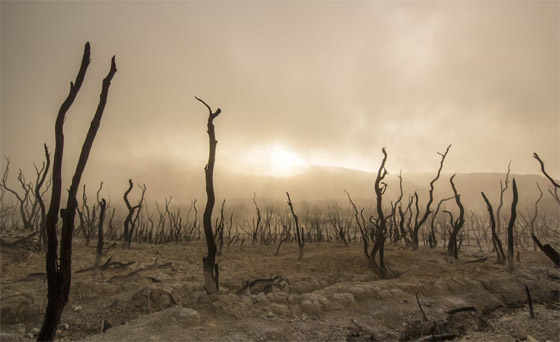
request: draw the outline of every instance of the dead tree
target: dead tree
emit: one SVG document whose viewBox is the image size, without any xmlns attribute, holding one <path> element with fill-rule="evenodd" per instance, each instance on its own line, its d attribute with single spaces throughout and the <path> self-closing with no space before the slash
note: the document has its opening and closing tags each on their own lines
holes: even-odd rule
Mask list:
<svg viewBox="0 0 560 342">
<path fill-rule="evenodd" d="M 508 241 L 508 257 L 507 255 L 509 269 L 513 269 L 514 265 L 514 241 L 513 230 L 517 214 L 516 209 L 518 201 L 518 195 L 516 183 L 515 178 L 513 178 L 512 187 L 513 194 L 513 198 L 511 208 L 511 213 L 510 218 L 507 229 Z"/>
<path fill-rule="evenodd" d="M 45 252 L 47 251 L 47 247 L 46 226 L 46 208 L 42 197 L 45 193 L 41 193 L 41 188 L 44 183 L 49 170 L 50 164 L 50 154 L 48 148 L 46 144 L 44 144 L 45 155 L 46 163 L 43 163 L 41 170 L 37 170 L 37 180 L 35 188 L 35 196 L 40 208 L 40 214 L 41 214 L 39 242 L 40 248 Z"/>
<path fill-rule="evenodd" d="M 253 246 L 256 243 L 261 223 L 262 218 L 261 213 L 256 201 L 256 195 L 254 192 L 253 201 L 253 202 L 255 206 L 257 215 L 256 220 L 256 225 L 254 218 L 253 221 L 252 242 Z"/>
<path fill-rule="evenodd" d="M 534 241 L 542 252 L 546 255 L 555 263 L 556 267 L 560 267 L 560 254 L 549 244 L 542 245 L 542 244 L 534 234 L 532 234 L 532 237 Z"/>
<path fill-rule="evenodd" d="M 303 227 L 300 227 L 298 217 L 295 213 L 293 207 L 290 197 L 289 193 L 287 191 L 286 194 L 288 198 L 288 202 L 287 202 L 290 208 L 291 212 L 291 213 L 294 219 L 296 231 L 296 237 L 299 249 L 298 257 L 298 261 L 302 261 L 303 260 L 304 250 L 305 240 L 305 236 Z"/>
<path fill-rule="evenodd" d="M 19 210 L 24 230 L 32 230 L 32 220 L 31 215 L 34 213 L 30 213 L 27 209 L 30 199 L 29 199 L 31 192 L 31 186 L 27 184 L 24 176 L 21 169 L 19 169 L 17 179 L 23 189 L 23 193 L 21 195 L 15 190 L 7 185 L 7 180 L 9 172 L 10 158 L 5 157 L 6 161 L 6 168 L 4 172 L 0 186 L 5 190 L 9 192 L 16 197 L 19 204 Z"/>
<path fill-rule="evenodd" d="M 217 141 L 215 137 L 214 119 L 218 117 L 221 112 L 219 107 L 214 113 L 208 104 L 199 98 L 195 97 L 198 101 L 205 105 L 209 112 L 207 127 L 207 131 L 209 138 L 209 157 L 207 165 L 205 167 L 205 181 L 206 185 L 207 201 L 203 217 L 203 224 L 207 247 L 207 256 L 203 258 L 203 269 L 205 281 L 205 288 L 208 294 L 213 294 L 218 292 L 219 288 L 219 273 L 218 264 L 215 263 L 216 259 L 217 247 L 215 242 L 212 224 L 212 213 L 215 202 L 215 198 L 213 178 Z"/>
<path fill-rule="evenodd" d="M 371 218 L 370 221 L 375 227 L 375 240 L 370 255 L 370 264 L 375 273 L 379 275 L 382 278 L 386 278 L 389 274 L 384 262 L 384 246 L 387 228 L 385 215 L 383 211 L 382 202 L 382 197 L 387 188 L 387 184 L 382 181 L 388 173 L 385 167 L 387 156 L 386 149 L 382 147 L 383 158 L 380 166 L 377 175 L 374 185 L 374 189 L 376 196 L 376 203 L 377 217 L 375 221 Z M 379 255 L 379 265 L 376 261 L 376 255 Z"/>
<path fill-rule="evenodd" d="M 431 205 L 433 201 L 434 183 L 439 179 L 444 163 L 446 157 L 452 145 L 449 145 L 446 150 L 443 154 L 438 152 L 438 154 L 442 157 L 441 159 L 439 168 L 435 178 L 430 182 L 429 199 L 426 205 L 426 208 L 424 214 L 420 220 L 416 220 L 412 231 L 411 232 L 411 245 L 413 249 L 417 249 L 419 241 L 418 236 L 419 231 L 431 213 Z M 418 204 L 418 200 L 416 200 L 417 206 Z"/>
<path fill-rule="evenodd" d="M 38 335 L 38 341 L 53 341 L 60 318 L 70 294 L 72 249 L 72 236 L 74 228 L 74 219 L 78 203 L 76 197 L 79 186 L 105 107 L 111 81 L 117 70 L 114 55 L 111 61 L 111 68 L 103 83 L 99 103 L 83 144 L 68 194 L 67 207 L 61 210 L 62 221 L 60 255 L 60 265 L 58 261 L 57 248 L 58 242 L 56 230 L 61 197 L 62 181 L 62 167 L 64 143 L 63 126 L 66 114 L 76 97 L 83 82 L 90 60 L 90 46 L 88 41 L 85 46 L 80 69 L 74 83 L 71 82 L 69 94 L 61 106 L 56 119 L 55 128 L 55 149 L 53 163 L 53 182 L 51 197 L 46 226 L 48 245 L 46 260 L 46 266 L 48 285 L 48 301 L 44 320 Z"/>
<path fill-rule="evenodd" d="M 545 170 L 544 162 L 543 162 L 536 152 L 533 154 L 534 158 L 540 163 L 542 173 L 544 174 L 546 178 L 550 181 L 552 185 L 552 189 L 549 189 L 549 193 L 553 196 L 557 203 L 560 205 L 560 197 L 558 194 L 558 189 L 560 188 L 560 184 L 551 177 Z"/>
<path fill-rule="evenodd" d="M 538 216 L 538 205 L 541 200 L 543 196 L 543 193 L 538 183 L 536 183 L 536 185 L 538 189 L 540 194 L 534 205 L 535 209 L 534 214 L 530 222 L 529 221 L 531 235 L 535 235 L 535 223 Z M 536 247 L 537 247 L 536 243 L 533 239 L 533 250 L 536 251 Z"/>
<path fill-rule="evenodd" d="M 134 206 L 131 205 L 128 199 L 128 196 L 131 191 L 133 187 L 133 183 L 131 179 L 129 179 L 129 187 L 125 192 L 123 198 L 125 203 L 128 210 L 127 216 L 124 222 L 123 247 L 126 248 L 130 248 L 134 231 L 140 211 L 142 207 L 145 194 L 146 190 L 146 185 L 139 186 L 142 191 L 141 198 L 138 204 Z M 136 213 L 136 216 L 133 215 Z"/>
<path fill-rule="evenodd" d="M 497 235 L 500 236 L 501 232 L 501 214 L 500 216 L 501 209 L 503 205 L 503 196 L 506 190 L 508 189 L 509 185 L 509 179 L 511 168 L 511 160 L 508 164 L 508 169 L 504 183 L 500 180 L 500 200 L 496 213 L 496 221 Z"/>
<path fill-rule="evenodd" d="M 106 200 L 102 199 L 99 203 L 100 212 L 99 216 L 98 233 L 98 242 L 96 252 L 96 256 L 95 267 L 99 267 L 101 260 L 103 252 L 103 243 L 104 245 L 103 236 L 103 225 L 105 216 L 106 204 Z"/>
<path fill-rule="evenodd" d="M 458 259 L 457 235 L 459 231 L 462 227 L 465 221 L 464 218 L 464 208 L 460 200 L 460 196 L 457 192 L 455 185 L 453 181 L 455 174 L 449 179 L 454 193 L 454 197 L 457 205 L 459 209 L 459 216 L 454 222 L 452 215 L 449 213 L 451 217 L 452 221 L 451 220 L 452 230 L 449 238 L 448 249 L 448 254 L 456 259 Z"/>
<path fill-rule="evenodd" d="M 365 230 L 365 225 L 363 221 L 364 220 L 360 221 L 360 216 L 358 212 L 358 210 L 355 204 L 352 200 L 350 194 L 345 190 L 344 190 L 347 195 L 350 202 L 354 210 L 356 223 L 360 231 L 362 238 L 364 255 L 368 260 L 369 262 L 370 257 L 369 253 L 369 249 L 368 245 L 369 237 L 366 231 Z M 363 208 L 362 211 L 363 213 Z"/>
<path fill-rule="evenodd" d="M 455 198 L 455 196 L 447 198 L 441 199 L 438 204 L 435 211 L 431 214 L 430 229 L 430 231 L 428 241 L 430 248 L 434 248 L 437 246 L 437 242 L 435 230 L 436 226 L 436 218 L 440 210 L 442 204 L 447 201 Z"/>
<path fill-rule="evenodd" d="M 492 236 L 492 240 L 494 248 L 497 254 L 497 262 L 501 264 L 505 264 L 506 258 L 502 245 L 501 240 L 500 240 L 496 230 L 496 222 L 495 220 L 492 206 L 489 201 L 484 192 L 481 192 L 483 198 L 487 206 L 487 209 L 489 213 L 490 220 L 490 224 Z"/>
</svg>

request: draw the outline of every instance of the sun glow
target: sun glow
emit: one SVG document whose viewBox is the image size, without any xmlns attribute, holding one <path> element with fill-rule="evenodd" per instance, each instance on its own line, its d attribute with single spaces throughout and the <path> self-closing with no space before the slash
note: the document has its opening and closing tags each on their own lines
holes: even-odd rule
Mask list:
<svg viewBox="0 0 560 342">
<path fill-rule="evenodd" d="M 257 175 L 280 177 L 286 177 L 298 174 L 304 171 L 308 165 L 305 159 L 285 145 L 277 143 L 276 144 L 260 146 L 256 146 L 250 149 L 249 153 L 242 157 L 246 172 Z"/>
</svg>

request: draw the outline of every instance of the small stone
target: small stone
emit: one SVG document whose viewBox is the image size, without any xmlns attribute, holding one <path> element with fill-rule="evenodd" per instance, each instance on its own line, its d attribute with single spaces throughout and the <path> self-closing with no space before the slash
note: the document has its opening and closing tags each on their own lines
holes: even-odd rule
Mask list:
<svg viewBox="0 0 560 342">
<path fill-rule="evenodd" d="M 75 312 L 80 312 L 82 310 L 82 306 L 79 305 L 73 308 L 74 313 Z"/>
<path fill-rule="evenodd" d="M 33 335 L 30 333 L 26 333 L 22 335 L 24 336 L 23 337 L 31 339 L 33 338 Z"/>
<path fill-rule="evenodd" d="M 301 319 L 304 321 L 308 320 L 307 319 L 307 317 L 305 313 L 303 315 L 302 313 Z"/>
<path fill-rule="evenodd" d="M 69 330 L 70 327 L 69 324 L 65 323 L 67 324 L 63 324 L 62 326 L 64 330 Z"/>
<path fill-rule="evenodd" d="M 188 308 L 181 308 L 179 312 L 179 317 L 183 318 L 189 323 L 196 323 L 200 322 L 201 316 L 200 318 L 200 314 L 196 311 L 192 309 Z"/>
<path fill-rule="evenodd" d="M 38 335 L 39 331 L 40 332 L 39 328 L 33 328 L 31 331 L 32 334 L 34 335 Z"/>
<path fill-rule="evenodd" d="M 59 329 L 57 330 L 56 331 L 56 335 L 60 335 L 62 332 L 63 331 Z"/>
<path fill-rule="evenodd" d="M 273 318 L 275 316 L 274 313 L 269 311 L 267 314 L 268 319 L 269 318 Z"/>
<path fill-rule="evenodd" d="M 17 329 L 18 333 L 24 334 L 26 331 L 25 327 L 23 326 L 21 326 Z"/>
</svg>

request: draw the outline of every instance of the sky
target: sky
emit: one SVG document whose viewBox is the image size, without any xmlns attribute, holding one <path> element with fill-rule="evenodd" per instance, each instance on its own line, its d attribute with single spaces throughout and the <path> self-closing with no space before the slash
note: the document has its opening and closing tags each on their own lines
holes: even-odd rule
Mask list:
<svg viewBox="0 0 560 342">
<path fill-rule="evenodd" d="M 222 113 L 215 121 L 218 144 L 216 172 L 287 177 L 304 171 L 311 166 L 334 166 L 375 172 L 381 160 L 381 148 L 385 146 L 389 154 L 388 168 L 395 173 L 435 171 L 439 163 L 439 153 L 453 143 L 446 165 L 446 172 L 505 172 L 511 160 L 513 173 L 534 174 L 541 172 L 531 154 L 537 151 L 554 177 L 560 177 L 560 38 L 559 1 L 415 1 L 305 1 L 105 2 L 1 1 L 1 155 L 10 157 L 12 171 L 21 168 L 33 175 L 32 163 L 42 161 L 42 143 L 47 143 L 54 152 L 54 120 L 77 73 L 86 40 L 91 43 L 92 60 L 83 86 L 65 121 L 65 179 L 69 179 L 99 98 L 101 82 L 109 70 L 111 56 L 116 55 L 117 65 L 102 123 L 86 169 L 86 182 L 117 180 L 126 188 L 127 178 L 173 189 L 174 178 L 194 171 L 203 180 L 202 170 L 208 158 L 207 109 L 193 97 L 203 98 L 213 109 L 222 108 Z"/>
</svg>

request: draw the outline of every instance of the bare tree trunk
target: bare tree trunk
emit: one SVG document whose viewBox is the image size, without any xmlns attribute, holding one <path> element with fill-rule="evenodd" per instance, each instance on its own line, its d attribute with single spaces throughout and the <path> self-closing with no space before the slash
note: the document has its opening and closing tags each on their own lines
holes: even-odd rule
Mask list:
<svg viewBox="0 0 560 342">
<path fill-rule="evenodd" d="M 46 259 L 46 265 L 48 284 L 48 300 L 45 318 L 38 336 L 38 341 L 50 341 L 54 340 L 56 329 L 70 293 L 71 274 L 72 237 L 74 226 L 74 219 L 77 206 L 76 196 L 81 178 L 87 162 L 92 145 L 100 123 L 105 106 L 111 81 L 116 71 L 115 57 L 112 58 L 110 71 L 104 80 L 99 103 L 84 142 L 68 195 L 67 208 L 62 210 L 61 214 L 63 222 L 61 234 L 60 261 L 60 266 L 58 266 L 56 227 L 60 205 L 62 182 L 62 166 L 64 142 L 63 126 L 66 114 L 73 102 L 83 82 L 90 60 L 90 46 L 88 41 L 85 46 L 80 70 L 76 78 L 75 84 L 71 83 L 69 94 L 59 110 L 55 125 L 55 150 L 53 166 L 53 186 L 46 227 L 48 242 L 48 247 Z"/>
<path fill-rule="evenodd" d="M 40 208 L 41 219 L 40 224 L 40 246 L 42 250 L 46 252 L 47 250 L 46 222 L 46 208 L 43 199 L 42 200 L 41 188 L 45 180 L 49 170 L 50 164 L 50 154 L 48 148 L 46 144 L 44 144 L 46 163 L 44 167 L 42 175 L 40 179 L 36 184 L 35 191 L 35 196 L 39 204 Z"/>
<path fill-rule="evenodd" d="M 513 193 L 513 197 L 511 209 L 511 213 L 510 220 L 508 224 L 507 232 L 508 236 L 508 265 L 509 269 L 513 269 L 514 265 L 514 241 L 513 230 L 516 218 L 517 212 L 516 214 L 516 210 L 518 199 L 518 195 L 516 183 L 515 178 L 513 178 L 512 187 Z"/>
<path fill-rule="evenodd" d="M 388 173 L 385 167 L 387 156 L 385 148 L 382 148 L 383 158 L 374 184 L 374 188 L 376 196 L 376 208 L 378 216 L 375 225 L 374 223 L 375 231 L 375 240 L 374 245 L 370 254 L 371 265 L 375 273 L 377 273 L 381 278 L 385 278 L 388 276 L 388 272 L 384 262 L 384 244 L 386 237 L 386 218 L 382 206 L 382 197 L 386 190 L 386 184 L 382 182 L 385 177 Z M 379 265 L 376 263 L 376 254 L 379 254 Z M 371 219 L 369 221 L 373 223 Z"/>
<path fill-rule="evenodd" d="M 448 252 L 450 256 L 452 256 L 456 259 L 458 259 L 457 235 L 462 227 L 464 223 L 464 208 L 460 200 L 460 196 L 457 192 L 455 185 L 453 182 L 455 175 L 453 175 L 450 179 L 451 186 L 454 193 L 456 202 L 459 209 L 459 216 L 456 220 L 451 222 L 453 228 L 450 235 L 448 247 Z"/>
<path fill-rule="evenodd" d="M 106 200 L 102 199 L 99 203 L 100 208 L 100 212 L 98 230 L 98 242 L 96 252 L 96 256 L 95 267 L 99 267 L 99 266 L 101 262 L 104 241 L 103 240 L 104 236 L 103 235 L 103 224 L 105 216 L 106 204 Z"/>
<path fill-rule="evenodd" d="M 212 227 L 212 213 L 215 202 L 215 196 L 213 182 L 213 175 L 217 141 L 215 137 L 215 130 L 213 121 L 221 112 L 220 107 L 213 113 L 211 109 L 202 99 L 195 98 L 205 105 L 209 111 L 208 122 L 207 124 L 209 140 L 209 157 L 208 162 L 205 168 L 205 177 L 207 198 L 207 202 L 203 216 L 203 223 L 205 236 L 207 244 L 207 256 L 203 258 L 203 267 L 205 283 L 205 288 L 208 294 L 213 294 L 218 292 L 219 288 L 219 277 L 218 264 L 215 263 L 217 248 Z"/>
<path fill-rule="evenodd" d="M 286 194 L 288 198 L 288 204 L 295 222 L 296 234 L 297 241 L 299 249 L 298 254 L 298 261 L 302 261 L 303 259 L 304 252 L 305 238 L 303 227 L 300 228 L 298 217 L 295 213 L 293 207 L 290 197 L 289 193 L 287 191 Z"/>
<path fill-rule="evenodd" d="M 411 232 L 411 243 L 413 249 L 417 249 L 419 241 L 418 238 L 418 233 L 422 226 L 425 222 L 431 213 L 431 209 L 430 208 L 433 201 L 434 183 L 439 179 L 444 163 L 446 157 L 452 145 L 449 145 L 444 153 L 437 153 L 442 157 L 441 159 L 439 168 L 435 178 L 430 182 L 429 199 L 426 205 L 425 213 L 420 220 L 416 220 L 414 227 Z M 416 205 L 418 205 L 418 200 L 416 200 Z M 418 216 L 418 210 L 417 213 Z"/>
<path fill-rule="evenodd" d="M 495 251 L 496 249 L 498 263 L 503 264 L 505 263 L 505 256 L 501 242 L 496 231 L 496 224 L 493 212 L 493 209 L 488 199 L 482 191 L 481 193 L 483 198 L 487 206 L 487 209 L 489 213 L 492 236 L 492 240 Z"/>
</svg>

